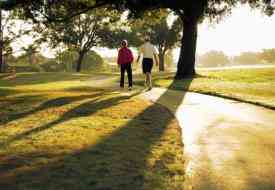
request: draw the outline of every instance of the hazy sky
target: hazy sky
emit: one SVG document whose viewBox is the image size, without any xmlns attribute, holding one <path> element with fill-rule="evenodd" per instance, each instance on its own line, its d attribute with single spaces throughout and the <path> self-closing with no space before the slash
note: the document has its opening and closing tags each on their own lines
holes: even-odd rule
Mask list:
<svg viewBox="0 0 275 190">
<path fill-rule="evenodd" d="M 223 51 L 228 55 L 235 55 L 241 52 L 246 51 L 258 51 L 264 48 L 275 48 L 275 15 L 268 17 L 264 15 L 258 10 L 251 10 L 247 7 L 240 7 L 242 8 L 235 9 L 230 17 L 224 19 L 222 22 L 211 27 L 206 22 L 199 26 L 199 35 L 197 45 L 199 55 L 207 51 L 212 50 L 219 50 Z"/>
</svg>

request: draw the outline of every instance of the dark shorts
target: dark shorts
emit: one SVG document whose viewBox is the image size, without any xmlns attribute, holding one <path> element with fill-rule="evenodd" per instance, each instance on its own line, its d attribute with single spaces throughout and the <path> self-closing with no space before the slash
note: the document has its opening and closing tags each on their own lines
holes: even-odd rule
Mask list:
<svg viewBox="0 0 275 190">
<path fill-rule="evenodd" d="M 142 62 L 142 67 L 144 75 L 145 74 L 149 72 L 150 74 L 153 66 L 153 59 L 149 58 L 144 58 Z"/>
</svg>

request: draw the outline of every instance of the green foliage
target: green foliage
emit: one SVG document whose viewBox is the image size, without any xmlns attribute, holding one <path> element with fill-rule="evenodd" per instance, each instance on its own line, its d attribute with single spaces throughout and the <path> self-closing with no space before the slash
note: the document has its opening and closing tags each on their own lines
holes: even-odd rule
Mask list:
<svg viewBox="0 0 275 190">
<path fill-rule="evenodd" d="M 39 65 L 13 65 L 9 66 L 11 65 L 6 65 L 5 71 L 8 72 L 14 72 L 18 73 L 23 72 L 42 72 L 43 70 L 43 68 Z"/>
<path fill-rule="evenodd" d="M 13 0 L 9 0 L 1 2 L 0 6 L 5 9 L 20 9 L 21 14 L 36 21 L 50 22 L 55 21 L 59 22 L 62 21 L 67 20 L 75 16 L 93 9 L 104 6 L 110 10 L 111 7 L 121 11 L 130 10 L 130 16 L 135 17 L 143 15 L 148 10 L 163 8 L 169 8 L 182 17 L 186 17 L 198 19 L 206 18 L 215 19 L 219 19 L 225 15 L 230 13 L 232 9 L 240 3 L 244 4 L 247 3 L 253 8 L 261 9 L 265 14 L 270 15 L 274 14 L 275 5 L 274 1 L 270 0 L 197 0 L 181 1 L 173 0 L 169 1 L 165 0 L 118 0 L 114 1 L 106 0 L 102 0 L 98 1 L 94 0 L 77 0 L 73 1 L 61 0 L 52 0 L 46 1 L 40 0 L 36 1 L 24 0 L 19 1 Z M 65 10 L 70 10 L 69 12 Z"/>
<path fill-rule="evenodd" d="M 259 55 L 262 60 L 267 63 L 275 63 L 275 49 L 265 49 L 259 54 L 261 55 Z"/>
<path fill-rule="evenodd" d="M 54 60 L 50 60 L 45 63 L 40 66 L 43 68 L 43 71 L 48 72 L 59 72 L 66 71 L 65 65 L 61 64 L 59 64 Z"/>
<path fill-rule="evenodd" d="M 8 64 L 12 66 L 25 66 L 36 65 L 40 65 L 48 61 L 48 58 L 45 57 L 39 53 L 32 55 L 32 57 L 33 61 L 31 65 L 29 59 L 29 55 L 27 54 L 21 54 L 20 56 L 16 57 L 10 56 L 8 59 Z"/>
<path fill-rule="evenodd" d="M 219 51 L 211 51 L 209 52 L 208 52 L 198 58 L 198 62 L 199 66 L 207 67 L 211 67 L 224 66 L 229 64 L 230 62 L 229 58 L 223 52 Z"/>
<path fill-rule="evenodd" d="M 239 56 L 235 56 L 233 60 L 234 63 L 239 64 L 247 64 L 251 65 L 254 64 L 258 64 L 262 62 L 261 57 L 260 59 L 260 54 L 256 52 L 257 53 L 251 52 L 243 52 L 245 53 L 241 53 Z"/>
<path fill-rule="evenodd" d="M 72 72 L 76 67 L 76 61 L 78 58 L 78 53 L 75 51 L 68 50 L 58 54 L 57 58 L 53 61 L 47 64 L 52 68 L 50 71 L 63 71 Z M 83 59 L 82 66 L 83 71 L 98 71 L 104 69 L 104 62 L 100 55 L 95 52 L 96 51 L 89 51 L 84 57 Z M 57 69 L 55 70 L 51 70 L 53 69 Z"/>
<path fill-rule="evenodd" d="M 138 36 L 136 37 L 140 38 L 142 42 L 146 36 L 150 37 L 152 43 L 161 48 L 162 51 L 170 49 L 178 45 L 179 40 L 181 36 L 182 27 L 183 27 L 181 22 L 179 18 L 178 17 L 173 20 L 170 27 L 168 24 L 167 17 L 168 17 L 170 13 L 166 10 L 164 9 L 159 10 L 161 11 L 152 11 L 149 17 L 147 14 L 139 19 L 137 19 L 131 23 L 131 27 L 132 31 Z M 156 14 L 160 15 L 158 16 L 160 17 L 152 17 L 151 15 L 155 15 Z"/>
<path fill-rule="evenodd" d="M 43 40 L 47 40 L 47 42 L 51 44 L 52 47 L 56 47 L 62 44 L 71 49 L 77 51 L 89 51 L 93 47 L 99 44 L 101 40 L 98 35 L 103 28 L 109 27 L 113 22 L 119 18 L 115 11 L 108 11 L 104 8 L 100 9 L 94 10 L 88 12 L 84 14 L 78 15 L 71 19 L 66 20 L 60 23 L 52 23 L 37 27 L 37 30 L 43 30 Z M 72 10 L 64 10 L 69 12 Z"/>
<path fill-rule="evenodd" d="M 91 51 L 87 53 L 83 60 L 82 67 L 83 70 L 86 71 L 99 71 L 104 69 L 104 62 L 101 56 L 94 51 Z"/>
<path fill-rule="evenodd" d="M 131 19 L 127 25 L 126 29 L 116 28 L 111 31 L 113 32 L 107 31 L 103 33 L 104 37 L 104 46 L 111 48 L 119 48 L 120 44 L 122 40 L 127 39 L 130 47 L 138 47 L 144 43 L 145 37 L 150 37 L 151 43 L 158 47 L 159 54 L 160 64 L 164 64 L 165 60 L 165 56 L 168 50 L 170 50 L 179 45 L 180 39 L 181 38 L 182 24 L 178 16 L 172 20 L 171 27 L 168 23 L 167 18 L 170 13 L 167 9 L 160 9 L 162 10 L 148 11 L 143 14 L 141 18 L 137 19 Z"/>
<path fill-rule="evenodd" d="M 191 76 L 195 74 L 195 61 L 197 32 L 197 25 L 206 18 L 208 18 L 212 21 L 218 21 L 226 15 L 231 13 L 232 9 L 239 4 L 248 4 L 253 8 L 261 9 L 266 15 L 272 15 L 275 8 L 275 3 L 271 0 L 188 0 L 184 1 L 176 0 L 128 0 L 118 0 L 114 1 L 106 0 L 81 0 L 71 1 L 61 0 L 41 1 L 43 0 L 35 1 L 24 0 L 22 1 L 9 0 L 1 4 L 0 6 L 6 9 L 13 9 L 17 8 L 22 10 L 23 15 L 33 19 L 38 22 L 43 22 L 48 24 L 52 22 L 64 22 L 80 15 L 94 9 L 100 10 L 104 6 L 107 10 L 102 13 L 110 12 L 108 10 L 115 9 L 121 11 L 130 11 L 130 17 L 137 17 L 143 15 L 149 10 L 158 10 L 161 8 L 166 8 L 171 10 L 179 16 L 185 28 L 184 32 L 185 36 L 189 35 L 189 37 L 182 39 L 182 47 L 178 66 L 177 79 L 181 79 L 187 76 Z M 76 70 L 80 70 L 81 57 L 84 55 L 80 55 L 79 64 L 79 68 Z"/>
<path fill-rule="evenodd" d="M 82 66 L 82 61 L 88 52 L 94 47 L 101 44 L 104 39 L 102 38 L 101 31 L 103 30 L 105 31 L 112 26 L 114 22 L 118 21 L 120 18 L 116 11 L 108 11 L 105 7 L 100 9 L 93 10 L 76 16 L 71 19 L 65 20 L 64 22 L 51 24 L 38 25 L 36 29 L 38 31 L 43 31 L 41 41 L 45 41 L 50 44 L 54 48 L 62 45 L 66 48 L 72 51 L 77 52 L 78 58 L 72 59 L 76 62 L 77 66 L 75 67 L 78 72 Z M 70 11 L 67 6 L 64 11 L 71 12 Z M 88 69 L 87 65 L 88 64 L 84 65 L 84 69 Z"/>
</svg>

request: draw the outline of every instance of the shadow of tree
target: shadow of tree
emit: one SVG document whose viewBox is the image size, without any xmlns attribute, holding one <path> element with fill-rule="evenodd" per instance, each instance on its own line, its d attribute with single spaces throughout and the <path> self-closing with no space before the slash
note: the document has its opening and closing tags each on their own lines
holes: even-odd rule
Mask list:
<svg viewBox="0 0 275 190">
<path fill-rule="evenodd" d="M 1 88 L 1 85 L 0 88 L 0 98 L 6 97 L 10 95 L 12 95 L 20 93 L 20 91 L 18 90 L 5 88 Z"/>
<path fill-rule="evenodd" d="M 37 107 L 25 112 L 19 113 L 12 113 L 8 115 L 8 117 L 3 118 L 0 120 L 0 124 L 3 125 L 15 120 L 26 117 L 29 115 L 34 114 L 37 112 L 48 109 L 53 108 L 60 107 L 65 105 L 70 104 L 77 101 L 94 98 L 99 96 L 102 92 L 101 93 L 97 93 L 89 95 L 72 96 L 68 97 L 69 96 L 64 97 L 60 97 L 53 99 L 47 101 L 43 103 Z M 8 107 L 13 105 L 12 104 L 17 104 L 21 102 L 25 102 L 27 101 L 29 102 L 27 103 L 31 106 L 32 105 L 34 101 L 33 100 L 34 98 L 40 97 L 43 95 L 35 96 L 25 96 L 13 98 L 13 101 L 9 100 L 9 104 L 11 104 L 12 105 L 5 105 L 8 106 Z M 27 100 L 31 99 L 33 101 L 29 101 Z"/>
<path fill-rule="evenodd" d="M 16 176 L 17 179 L 16 184 L 7 184 L 2 186 L 11 189 L 17 189 L 18 184 L 24 184 L 24 187 L 35 189 L 75 189 L 114 190 L 129 189 L 133 190 L 148 189 L 166 189 L 167 182 L 166 177 L 170 177 L 175 175 L 179 172 L 165 167 L 166 162 L 170 162 L 177 155 L 163 153 L 155 163 L 150 164 L 148 160 L 155 146 L 159 146 L 163 149 L 162 143 L 165 133 L 169 127 L 169 124 L 174 120 L 174 116 L 165 108 L 158 103 L 166 100 L 170 95 L 171 91 L 168 89 L 157 101 L 142 112 L 133 118 L 126 124 L 111 134 L 102 138 L 101 141 L 94 145 L 71 154 L 63 155 L 53 162 L 29 171 L 24 171 Z M 8 143 L 21 139 L 29 135 L 42 131 L 73 118 L 84 117 L 95 113 L 100 110 L 120 103 L 120 102 L 129 98 L 129 96 L 122 96 L 109 99 L 98 102 L 93 101 L 85 103 L 64 114 L 61 118 L 48 124 L 22 134 L 12 139 L 10 139 Z M 180 95 L 174 98 L 173 102 L 179 106 L 184 98 L 186 92 L 182 92 Z M 179 189 L 183 185 L 170 182 L 174 189 Z M 174 148 L 175 139 L 166 139 Z M 180 133 L 177 128 L 171 130 L 175 133 Z M 183 158 L 176 159 L 182 161 Z"/>
<path fill-rule="evenodd" d="M 48 72 L 50 73 L 22 73 L 16 74 L 16 76 L 14 78 L 5 80 L 4 78 L 0 79 L 4 81 L 4 83 L 1 83 L 1 86 L 4 87 L 13 87 L 23 85 L 28 85 L 43 84 L 53 82 L 65 81 L 82 80 L 87 80 L 89 79 L 89 75 L 85 74 L 61 73 L 52 73 Z"/>
<path fill-rule="evenodd" d="M 27 113 L 23 113 L 23 114 L 18 116 L 18 118 L 21 117 L 34 113 L 40 110 L 48 108 L 54 106 L 61 106 L 72 102 L 73 101 L 79 100 L 85 98 L 96 98 L 92 100 L 84 103 L 72 109 L 64 114 L 58 119 L 51 122 L 47 124 L 27 131 L 14 137 L 7 140 L 2 145 L 6 146 L 13 142 L 24 138 L 30 135 L 32 135 L 43 131 L 74 118 L 86 117 L 95 113 L 102 109 L 114 106 L 120 103 L 121 103 L 121 101 L 129 99 L 131 97 L 136 96 L 139 92 L 129 95 L 131 96 L 125 95 L 127 96 L 122 96 L 106 99 L 108 100 L 97 101 L 97 97 L 99 97 L 100 93 L 99 93 L 92 95 L 79 96 L 75 97 L 66 98 L 64 99 L 64 97 L 60 99 L 58 98 L 47 102 L 41 106 L 34 110 Z M 62 102 L 61 100 L 67 100 Z M 57 103 L 58 104 L 53 104 L 53 103 Z"/>
</svg>

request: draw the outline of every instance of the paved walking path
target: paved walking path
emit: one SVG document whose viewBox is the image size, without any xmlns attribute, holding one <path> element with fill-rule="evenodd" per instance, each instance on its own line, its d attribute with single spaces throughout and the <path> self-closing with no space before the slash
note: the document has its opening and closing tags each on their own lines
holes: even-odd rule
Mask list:
<svg viewBox="0 0 275 190">
<path fill-rule="evenodd" d="M 182 129 L 182 134 L 185 154 L 187 157 L 186 168 L 186 179 L 185 190 L 195 189 L 196 190 L 270 190 L 275 188 L 275 111 L 270 110 L 249 104 L 201 94 L 170 90 L 159 88 L 154 88 L 150 91 L 141 93 L 140 98 L 146 99 L 163 105 L 169 108 L 176 116 Z M 118 93 L 125 93 L 142 92 L 142 88 L 135 86 L 133 91 L 121 90 L 115 82 L 115 78 L 103 77 L 99 77 L 97 81 L 95 77 L 91 81 L 91 86 L 99 86 L 113 90 Z"/>
<path fill-rule="evenodd" d="M 168 107 L 176 116 L 183 130 L 183 138 L 185 155 L 188 157 L 186 165 L 186 189 L 207 190 L 260 190 L 275 189 L 275 112 L 264 108 L 248 104 L 216 97 L 194 93 L 187 93 L 157 88 L 152 89 L 154 90 L 144 93 L 142 96 L 150 100 L 161 104 Z"/>
</svg>

